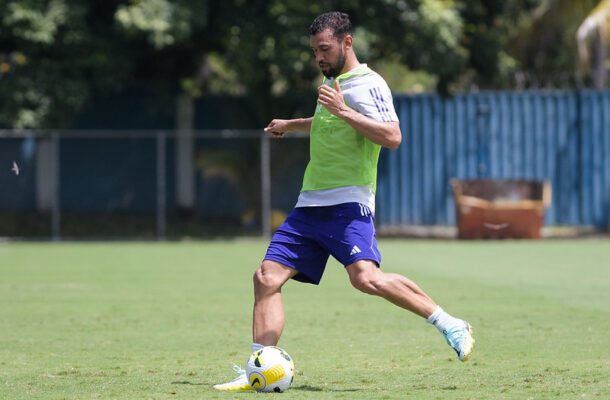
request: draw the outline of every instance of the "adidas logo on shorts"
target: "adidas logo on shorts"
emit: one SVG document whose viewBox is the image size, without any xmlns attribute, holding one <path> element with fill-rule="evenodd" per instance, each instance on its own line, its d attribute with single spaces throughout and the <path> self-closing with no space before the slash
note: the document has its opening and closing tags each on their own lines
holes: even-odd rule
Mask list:
<svg viewBox="0 0 610 400">
<path fill-rule="evenodd" d="M 358 253 L 361 253 L 361 250 L 355 245 L 354 245 L 350 253 L 350 256 L 352 256 Z"/>
</svg>

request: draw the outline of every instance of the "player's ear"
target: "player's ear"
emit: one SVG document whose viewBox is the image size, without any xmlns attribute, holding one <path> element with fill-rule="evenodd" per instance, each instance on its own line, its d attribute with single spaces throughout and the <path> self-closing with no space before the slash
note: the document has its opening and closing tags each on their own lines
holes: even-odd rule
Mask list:
<svg viewBox="0 0 610 400">
<path fill-rule="evenodd" d="M 350 48 L 352 47 L 353 39 L 352 35 L 346 35 L 343 40 L 344 45 L 345 43 L 346 48 Z"/>
</svg>

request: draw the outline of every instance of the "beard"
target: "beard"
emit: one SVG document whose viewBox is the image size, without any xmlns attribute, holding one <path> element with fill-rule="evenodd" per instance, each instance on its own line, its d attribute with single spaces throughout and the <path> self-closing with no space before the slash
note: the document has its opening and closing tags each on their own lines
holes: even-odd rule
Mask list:
<svg viewBox="0 0 610 400">
<path fill-rule="evenodd" d="M 337 60 L 334 64 L 324 63 L 329 66 L 328 70 L 322 72 L 326 78 L 337 77 L 343 69 L 345 65 L 346 61 L 346 57 L 343 51 L 340 48 Z M 324 65 L 323 63 L 319 66 Z"/>
</svg>

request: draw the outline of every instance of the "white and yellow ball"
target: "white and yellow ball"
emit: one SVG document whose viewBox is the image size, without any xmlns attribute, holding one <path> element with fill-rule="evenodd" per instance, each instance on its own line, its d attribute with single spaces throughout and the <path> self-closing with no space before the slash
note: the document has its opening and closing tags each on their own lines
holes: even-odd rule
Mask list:
<svg viewBox="0 0 610 400">
<path fill-rule="evenodd" d="M 250 357 L 246 366 L 246 374 L 249 382 L 254 389 L 259 392 L 282 392 L 289 388 L 294 378 L 294 364 L 292 359 L 287 352 L 278 347 L 272 346 L 267 346 L 254 352 Z"/>
</svg>

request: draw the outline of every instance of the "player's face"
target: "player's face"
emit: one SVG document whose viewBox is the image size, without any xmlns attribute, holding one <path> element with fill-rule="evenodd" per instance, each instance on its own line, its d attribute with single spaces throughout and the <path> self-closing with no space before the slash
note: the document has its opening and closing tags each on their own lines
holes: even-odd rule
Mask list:
<svg viewBox="0 0 610 400">
<path fill-rule="evenodd" d="M 333 34 L 331 30 L 328 29 L 310 37 L 310 44 L 321 71 L 327 78 L 336 77 L 341 73 L 345 65 L 346 59 L 345 51 L 346 45 L 346 39 L 349 35 L 342 40 L 338 40 Z"/>
</svg>

